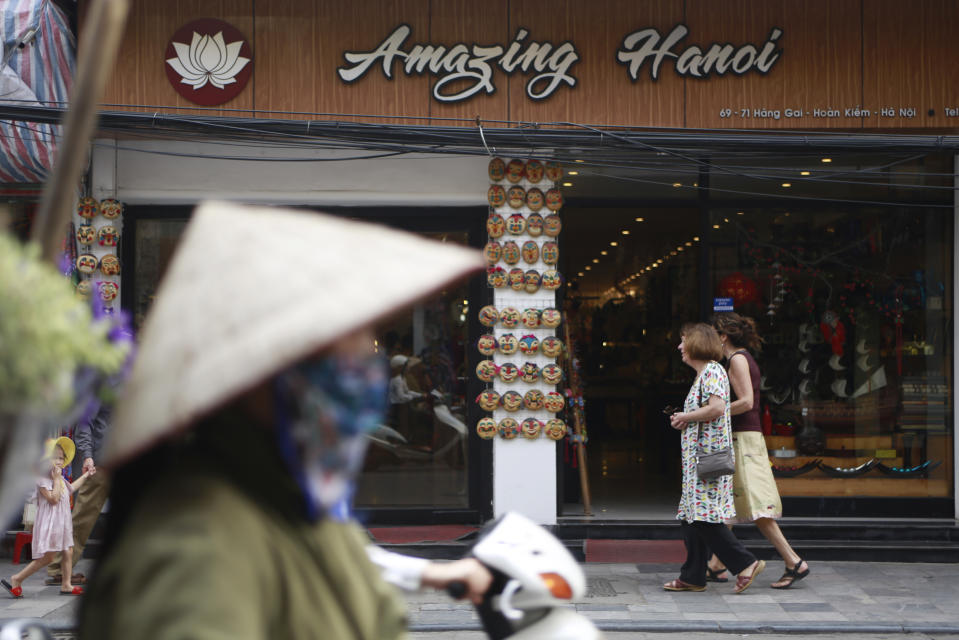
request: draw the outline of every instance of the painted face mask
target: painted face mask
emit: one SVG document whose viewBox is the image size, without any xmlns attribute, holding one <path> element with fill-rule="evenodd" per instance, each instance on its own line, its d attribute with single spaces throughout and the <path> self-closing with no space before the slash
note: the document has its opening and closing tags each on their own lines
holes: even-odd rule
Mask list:
<svg viewBox="0 0 959 640">
<path fill-rule="evenodd" d="M 313 522 L 330 513 L 348 498 L 354 480 L 361 468 L 367 444 L 365 434 L 380 423 L 387 407 L 388 369 L 386 361 L 381 356 L 330 356 L 323 359 L 299 363 L 278 374 L 274 381 L 276 422 L 275 437 L 285 464 L 303 492 L 307 516 Z"/>
<path fill-rule="evenodd" d="M 488 174 L 491 181 L 498 182 L 505 176 L 506 168 L 505 162 L 500 158 L 494 158 L 489 162 L 488 169 Z"/>
</svg>

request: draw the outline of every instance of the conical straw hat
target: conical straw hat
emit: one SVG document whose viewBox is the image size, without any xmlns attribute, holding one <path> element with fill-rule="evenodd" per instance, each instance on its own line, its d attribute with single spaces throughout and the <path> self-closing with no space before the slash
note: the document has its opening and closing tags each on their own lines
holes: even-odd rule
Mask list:
<svg viewBox="0 0 959 640">
<path fill-rule="evenodd" d="M 299 359 L 434 292 L 451 282 L 486 265 L 480 251 L 423 239 L 415 235 L 317 213 L 211 202 L 199 205 L 180 242 L 143 327 L 136 361 L 117 408 L 106 445 L 105 462 L 114 464 L 149 448 L 159 439 L 190 424 Z"/>
</svg>

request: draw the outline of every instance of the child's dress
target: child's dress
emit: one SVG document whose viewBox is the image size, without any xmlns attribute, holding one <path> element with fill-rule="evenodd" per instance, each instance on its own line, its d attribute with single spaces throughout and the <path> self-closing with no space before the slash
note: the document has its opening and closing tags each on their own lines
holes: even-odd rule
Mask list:
<svg viewBox="0 0 959 640">
<path fill-rule="evenodd" d="M 46 552 L 51 551 L 61 552 L 73 546 L 73 537 L 72 516 L 70 508 L 70 483 L 64 480 L 65 488 L 57 504 L 50 504 L 37 490 L 37 508 L 31 545 L 34 560 L 42 557 Z M 53 481 L 51 477 L 38 478 L 38 487 L 42 487 L 51 493 L 53 489 Z"/>
</svg>

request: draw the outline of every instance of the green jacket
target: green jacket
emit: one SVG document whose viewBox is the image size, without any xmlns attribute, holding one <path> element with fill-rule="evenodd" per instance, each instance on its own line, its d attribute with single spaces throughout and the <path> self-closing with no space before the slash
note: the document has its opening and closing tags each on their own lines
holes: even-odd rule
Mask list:
<svg viewBox="0 0 959 640">
<path fill-rule="evenodd" d="M 79 637 L 99 640 L 252 639 L 389 639 L 406 637 L 405 606 L 393 587 L 383 581 L 365 553 L 366 535 L 356 526 L 325 520 L 313 525 L 302 518 L 299 492 L 275 455 L 263 455 L 276 450 L 265 431 L 255 428 L 237 429 L 234 425 L 222 439 L 197 436 L 186 459 L 156 478 L 129 518 L 122 535 L 98 567 L 85 596 Z M 204 431 L 223 434 L 222 424 Z"/>
</svg>

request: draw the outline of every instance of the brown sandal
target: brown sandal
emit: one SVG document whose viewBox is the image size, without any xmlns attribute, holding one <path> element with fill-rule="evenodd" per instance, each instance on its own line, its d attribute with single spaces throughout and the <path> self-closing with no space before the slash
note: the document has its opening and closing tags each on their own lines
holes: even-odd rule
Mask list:
<svg viewBox="0 0 959 640">
<path fill-rule="evenodd" d="M 47 576 L 45 580 L 45 585 L 60 585 L 62 582 L 62 574 L 57 574 L 52 576 Z M 71 583 L 82 585 L 86 583 L 86 579 L 84 573 L 75 573 L 71 575 Z"/>
<path fill-rule="evenodd" d="M 688 591 L 692 592 L 701 592 L 706 590 L 706 586 L 700 586 L 689 584 L 679 579 L 675 579 L 663 585 L 665 591 L 682 592 Z"/>
<path fill-rule="evenodd" d="M 751 585 L 754 580 L 765 568 L 765 560 L 758 560 L 755 567 L 750 575 L 746 576 L 741 575 L 737 577 L 734 593 L 738 594 L 743 592 Z"/>
</svg>

